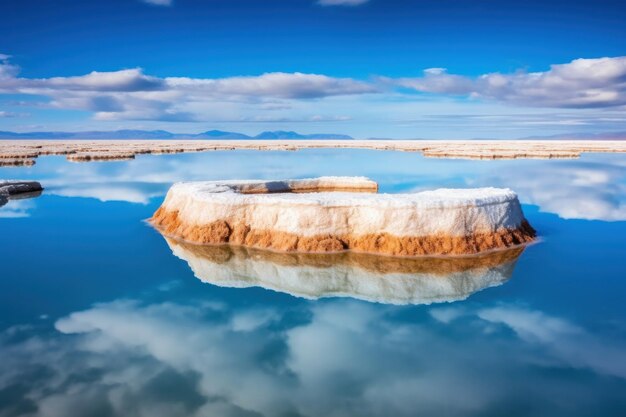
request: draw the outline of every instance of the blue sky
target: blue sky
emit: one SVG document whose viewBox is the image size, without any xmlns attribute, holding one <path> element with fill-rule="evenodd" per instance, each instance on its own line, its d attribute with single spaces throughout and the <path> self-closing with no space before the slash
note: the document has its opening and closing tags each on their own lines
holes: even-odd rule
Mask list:
<svg viewBox="0 0 626 417">
<path fill-rule="evenodd" d="M 216 128 L 251 133 L 274 129 L 344 133 L 359 137 L 440 138 L 513 137 L 570 132 L 601 132 L 626 130 L 626 3 L 613 0 L 578 1 L 434 0 L 143 0 L 25 0 L 0 2 L 0 130 L 69 130 L 134 128 L 194 132 Z"/>
</svg>

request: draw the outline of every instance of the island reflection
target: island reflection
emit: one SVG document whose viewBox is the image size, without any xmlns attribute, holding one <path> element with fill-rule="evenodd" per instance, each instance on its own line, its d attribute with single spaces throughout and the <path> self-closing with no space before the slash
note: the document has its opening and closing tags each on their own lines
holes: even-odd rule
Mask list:
<svg viewBox="0 0 626 417">
<path fill-rule="evenodd" d="M 518 247 L 475 256 L 455 257 L 418 257 L 414 258 L 382 256 L 352 252 L 324 254 L 302 253 L 282 253 L 239 246 L 219 245 L 197 245 L 166 237 L 164 238 L 175 256 L 187 262 L 196 277 L 204 282 L 223 287 L 243 288 L 260 287 L 308 299 L 316 299 L 328 297 L 348 297 L 373 302 L 392 304 L 427 304 L 462 300 L 483 289 L 500 285 L 510 279 L 516 262 L 525 247 Z"/>
</svg>

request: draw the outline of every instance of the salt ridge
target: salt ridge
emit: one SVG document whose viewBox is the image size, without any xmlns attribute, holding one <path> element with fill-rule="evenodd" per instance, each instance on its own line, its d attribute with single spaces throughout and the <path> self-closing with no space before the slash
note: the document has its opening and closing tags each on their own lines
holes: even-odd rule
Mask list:
<svg viewBox="0 0 626 417">
<path fill-rule="evenodd" d="M 395 255 L 454 254 L 474 253 L 528 242 L 534 238 L 534 231 L 526 221 L 515 193 L 508 189 L 485 188 L 471 189 L 444 189 L 405 194 L 376 194 L 377 183 L 362 177 L 323 177 L 314 179 L 271 181 L 256 180 L 195 182 L 177 183 L 171 187 L 162 205 L 153 218 L 153 224 L 166 229 L 166 233 L 198 243 L 231 243 L 278 250 L 326 252 L 349 249 Z"/>
</svg>

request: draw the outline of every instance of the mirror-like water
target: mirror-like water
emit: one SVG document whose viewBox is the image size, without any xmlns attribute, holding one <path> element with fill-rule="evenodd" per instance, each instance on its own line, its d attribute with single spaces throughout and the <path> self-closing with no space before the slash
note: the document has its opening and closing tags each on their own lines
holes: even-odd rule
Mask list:
<svg viewBox="0 0 626 417">
<path fill-rule="evenodd" d="M 46 188 L 41 197 L 8 201 L 0 210 L 0 416 L 417 416 L 626 416 L 626 157 L 619 155 L 586 155 L 579 160 L 468 161 L 424 159 L 419 154 L 355 150 L 309 150 L 294 152 L 239 151 L 138 157 L 136 161 L 76 164 L 59 157 L 42 157 L 30 168 L 0 168 L 1 179 L 36 179 Z M 409 260 L 351 254 L 315 256 L 278 254 L 240 248 L 194 246 L 165 238 L 142 221 L 154 212 L 172 181 L 247 178 L 302 178 L 322 175 L 366 175 L 379 182 L 382 192 L 406 192 L 443 187 L 507 186 L 519 193 L 527 218 L 540 234 L 541 242 L 519 250 L 490 254 L 473 260 L 432 258 Z"/>
</svg>

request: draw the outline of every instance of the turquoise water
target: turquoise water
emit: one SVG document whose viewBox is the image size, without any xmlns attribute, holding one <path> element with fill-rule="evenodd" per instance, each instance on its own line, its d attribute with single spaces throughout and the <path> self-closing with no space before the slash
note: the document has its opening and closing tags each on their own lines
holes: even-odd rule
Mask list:
<svg viewBox="0 0 626 417">
<path fill-rule="evenodd" d="M 626 157 L 619 155 L 585 155 L 579 160 L 472 161 L 424 159 L 419 154 L 352 150 L 309 150 L 294 152 L 239 151 L 138 157 L 135 161 L 73 164 L 60 157 L 41 157 L 33 168 L 0 168 L 0 178 L 38 179 L 46 189 L 39 198 L 9 201 L 0 212 L 0 416 L 626 416 Z M 542 239 L 503 264 L 463 269 L 462 277 L 436 269 L 421 270 L 409 286 L 394 287 L 393 275 L 332 265 L 319 266 L 300 259 L 278 261 L 244 253 L 228 254 L 228 262 L 213 253 L 189 250 L 172 253 L 177 248 L 144 222 L 157 208 L 169 186 L 174 181 L 240 178 L 301 178 L 321 175 L 366 175 L 379 182 L 382 192 L 406 192 L 443 187 L 507 186 L 519 193 L 527 219 L 538 231 Z M 359 281 L 388 283 L 378 298 L 364 297 Z M 327 283 L 328 274 L 344 273 L 342 282 Z M 288 285 L 276 278 L 283 276 L 295 277 Z"/>
</svg>

